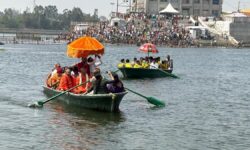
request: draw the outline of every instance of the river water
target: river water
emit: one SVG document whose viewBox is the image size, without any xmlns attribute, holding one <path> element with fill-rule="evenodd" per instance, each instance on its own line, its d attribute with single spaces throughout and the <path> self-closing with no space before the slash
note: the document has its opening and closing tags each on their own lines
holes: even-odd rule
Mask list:
<svg viewBox="0 0 250 150">
<path fill-rule="evenodd" d="M 125 86 L 130 88 L 147 96 L 152 96 L 165 101 L 167 107 L 161 108 L 154 107 L 142 98 L 130 93 L 125 96 L 120 106 L 121 113 L 108 113 L 71 107 L 55 102 L 45 104 L 42 109 L 32 109 L 27 107 L 28 104 L 38 100 L 43 100 L 47 98 L 42 91 L 42 86 L 45 78 L 55 63 L 59 62 L 62 66 L 74 64 L 80 60 L 67 58 L 65 54 L 66 45 L 5 45 L 0 47 L 0 149 L 6 150 L 27 149 L 41 150 L 46 149 L 58 150 L 67 149 L 75 150 L 86 149 L 145 149 L 149 150 L 156 149 L 188 149 L 192 150 L 221 149 L 233 150 L 238 149 L 250 149 L 250 143 L 250 49 L 204 48 L 159 48 L 160 53 L 153 56 L 165 56 L 169 53 L 174 60 L 174 73 L 181 79 L 165 78 L 157 79 L 123 80 Z M 129 58 L 145 56 L 137 51 L 137 47 L 129 46 L 118 46 L 106 45 L 102 68 L 103 72 L 110 70 L 116 70 L 116 64 L 122 58 Z"/>
</svg>

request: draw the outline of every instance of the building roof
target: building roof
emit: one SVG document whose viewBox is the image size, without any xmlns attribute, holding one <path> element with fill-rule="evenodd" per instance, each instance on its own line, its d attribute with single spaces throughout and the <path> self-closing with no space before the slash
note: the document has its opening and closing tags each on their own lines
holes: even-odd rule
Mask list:
<svg viewBox="0 0 250 150">
<path fill-rule="evenodd" d="M 177 14 L 180 12 L 173 8 L 173 7 L 171 3 L 170 3 L 166 6 L 167 7 L 159 12 L 161 14 Z"/>
</svg>

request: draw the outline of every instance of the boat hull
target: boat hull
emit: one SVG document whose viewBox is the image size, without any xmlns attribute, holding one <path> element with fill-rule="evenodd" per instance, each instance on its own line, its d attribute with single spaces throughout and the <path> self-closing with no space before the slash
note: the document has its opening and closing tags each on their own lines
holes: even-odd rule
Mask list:
<svg viewBox="0 0 250 150">
<path fill-rule="evenodd" d="M 103 94 L 89 95 L 85 95 L 69 93 L 64 94 L 58 97 L 57 96 L 57 100 L 63 101 L 65 103 L 69 105 L 72 105 L 84 108 L 93 109 L 111 112 L 115 112 L 119 111 L 119 106 L 122 99 L 127 93 L 128 92 L 121 92 L 123 93 L 109 94 Z M 53 96 L 62 92 L 43 86 L 44 90 L 44 93 L 48 96 Z"/>
<path fill-rule="evenodd" d="M 118 68 L 122 73 L 125 79 L 126 78 L 157 78 L 166 77 L 171 76 L 167 74 L 160 70 L 156 69 L 152 69 L 136 68 Z M 172 71 L 173 70 L 169 70 L 165 72 L 171 73 Z"/>
</svg>

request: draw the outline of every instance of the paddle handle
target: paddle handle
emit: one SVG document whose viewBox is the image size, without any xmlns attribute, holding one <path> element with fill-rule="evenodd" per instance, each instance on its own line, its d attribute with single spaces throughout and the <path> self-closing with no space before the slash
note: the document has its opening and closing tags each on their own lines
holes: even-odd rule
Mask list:
<svg viewBox="0 0 250 150">
<path fill-rule="evenodd" d="M 91 82 L 90 81 L 86 81 L 86 82 L 80 84 L 69 89 L 54 96 L 50 98 L 43 102 L 41 103 L 44 104 L 62 95 L 80 86 L 87 83 L 87 82 Z"/>
<path fill-rule="evenodd" d="M 146 99 L 149 98 L 145 96 L 130 89 L 126 88 L 125 89 L 129 91 L 142 97 Z"/>
</svg>

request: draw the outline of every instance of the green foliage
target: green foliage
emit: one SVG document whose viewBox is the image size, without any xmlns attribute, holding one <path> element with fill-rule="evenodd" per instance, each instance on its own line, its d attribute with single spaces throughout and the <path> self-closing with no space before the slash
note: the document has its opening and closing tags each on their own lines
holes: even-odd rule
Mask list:
<svg viewBox="0 0 250 150">
<path fill-rule="evenodd" d="M 32 12 L 28 9 L 27 9 L 22 13 L 14 9 L 9 8 L 4 10 L 4 12 L 0 12 L 0 27 L 13 28 L 24 28 L 43 29 L 47 29 L 58 30 L 67 29 L 70 27 L 70 23 L 73 22 L 80 22 L 91 21 L 93 22 L 98 21 L 98 17 L 83 13 L 81 9 L 77 7 L 76 7 L 71 10 L 65 9 L 62 14 L 59 14 L 56 6 L 49 5 L 49 6 L 42 7 L 44 6 L 36 6 Z"/>
</svg>

